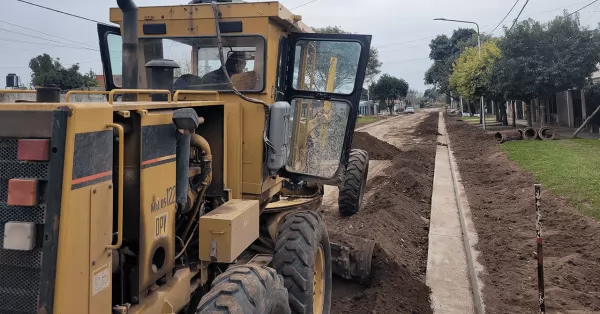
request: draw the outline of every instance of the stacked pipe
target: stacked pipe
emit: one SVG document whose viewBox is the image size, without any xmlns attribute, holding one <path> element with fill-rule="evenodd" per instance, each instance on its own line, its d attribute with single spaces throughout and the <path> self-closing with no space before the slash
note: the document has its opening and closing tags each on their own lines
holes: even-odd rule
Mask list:
<svg viewBox="0 0 600 314">
<path fill-rule="evenodd" d="M 538 131 L 538 135 L 540 139 L 545 140 L 554 140 L 556 137 L 556 133 L 554 129 L 549 127 L 543 127 Z"/>
<path fill-rule="evenodd" d="M 519 129 L 517 130 L 512 130 L 508 131 L 496 132 L 494 135 L 495 140 L 499 143 L 503 143 L 508 141 L 517 140 L 522 140 L 523 138 L 523 131 Z"/>
<path fill-rule="evenodd" d="M 538 132 L 536 129 L 529 127 L 528 127 L 523 130 L 523 138 L 526 140 L 534 140 L 538 138 Z"/>
</svg>

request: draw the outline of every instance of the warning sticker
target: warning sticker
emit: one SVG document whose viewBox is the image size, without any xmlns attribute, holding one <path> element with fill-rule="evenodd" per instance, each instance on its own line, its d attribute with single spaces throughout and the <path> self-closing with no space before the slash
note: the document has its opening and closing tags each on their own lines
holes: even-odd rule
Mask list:
<svg viewBox="0 0 600 314">
<path fill-rule="evenodd" d="M 109 264 L 107 264 L 94 271 L 93 276 L 93 282 L 92 295 L 94 296 L 101 292 L 110 286 L 110 269 Z"/>
</svg>

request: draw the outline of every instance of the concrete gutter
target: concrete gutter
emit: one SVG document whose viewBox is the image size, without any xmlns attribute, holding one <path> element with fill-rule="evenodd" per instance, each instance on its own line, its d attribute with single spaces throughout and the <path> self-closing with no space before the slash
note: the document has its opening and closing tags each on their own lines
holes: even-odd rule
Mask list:
<svg viewBox="0 0 600 314">
<path fill-rule="evenodd" d="M 463 314 L 480 314 L 484 312 L 478 275 L 483 269 L 476 261 L 478 254 L 473 247 L 477 242 L 477 237 L 463 187 L 459 182 L 459 176 L 453 155 L 448 145 L 448 139 L 443 117 L 440 112 L 439 119 L 439 133 L 438 140 L 441 144 L 436 148 L 435 166 L 429 235 L 429 242 L 426 281 L 432 292 L 431 296 L 434 313 Z"/>
<path fill-rule="evenodd" d="M 450 161 L 451 171 L 453 179 L 455 195 L 457 203 L 463 236 L 463 241 L 466 254 L 470 281 L 476 310 L 478 314 L 486 313 L 482 297 L 482 292 L 483 284 L 479 275 L 483 273 L 484 268 L 477 260 L 480 253 L 474 248 L 478 241 L 478 236 L 473 222 L 472 215 L 464 187 L 461 182 L 457 164 L 451 148 L 449 137 L 446 131 L 445 122 L 443 115 L 441 115 L 444 128 L 444 135 L 448 149 L 447 150 Z"/>
</svg>

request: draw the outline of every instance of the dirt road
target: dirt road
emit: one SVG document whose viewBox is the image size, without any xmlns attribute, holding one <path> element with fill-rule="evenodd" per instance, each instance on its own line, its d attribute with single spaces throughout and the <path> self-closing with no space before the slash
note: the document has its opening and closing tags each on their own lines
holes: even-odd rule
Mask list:
<svg viewBox="0 0 600 314">
<path fill-rule="evenodd" d="M 349 234 L 375 240 L 378 244 L 373 262 L 372 284 L 367 287 L 334 278 L 333 300 L 332 313 L 432 313 L 429 298 L 430 291 L 424 282 L 427 253 L 430 203 L 436 145 L 438 116 L 437 112 L 421 111 L 413 115 L 391 118 L 382 123 L 360 128 L 355 135 L 352 147 L 367 150 L 371 158 L 367 188 L 362 210 L 353 217 L 343 218 L 339 216 L 337 208 L 337 188 L 328 186 L 321 210 L 327 223 L 331 238 Z"/>
</svg>

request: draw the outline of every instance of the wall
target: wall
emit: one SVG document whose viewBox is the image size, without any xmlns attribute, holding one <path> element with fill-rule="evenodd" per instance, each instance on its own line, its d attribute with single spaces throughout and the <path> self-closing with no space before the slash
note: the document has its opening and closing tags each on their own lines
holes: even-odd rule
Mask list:
<svg viewBox="0 0 600 314">
<path fill-rule="evenodd" d="M 33 93 L 0 93 L 0 103 L 13 103 L 17 100 L 35 101 L 37 96 Z M 70 102 L 106 102 L 106 95 L 84 95 L 76 94 L 70 96 Z M 61 94 L 61 102 L 65 102 L 65 94 Z"/>
</svg>

